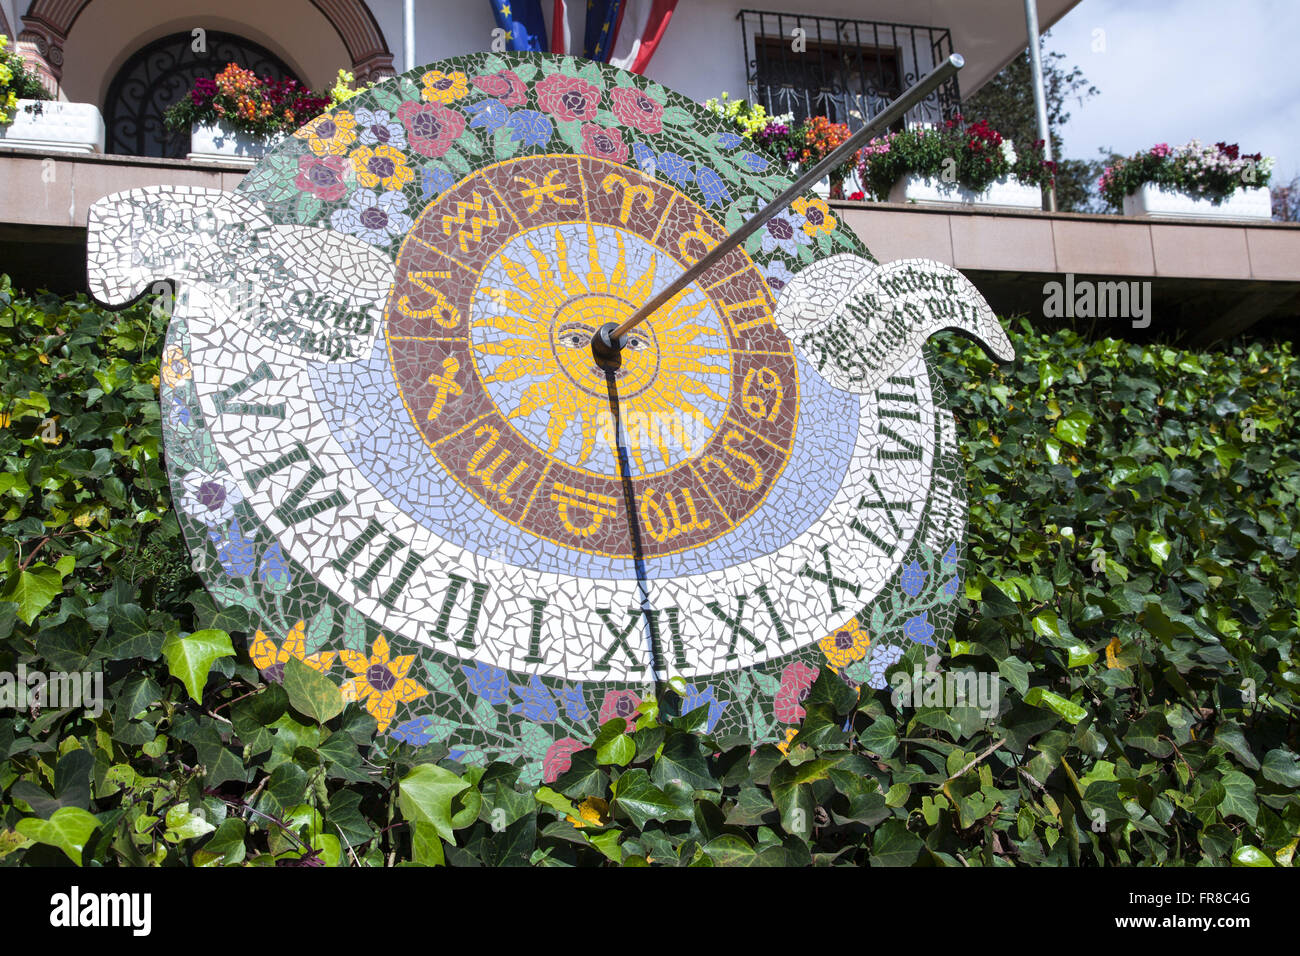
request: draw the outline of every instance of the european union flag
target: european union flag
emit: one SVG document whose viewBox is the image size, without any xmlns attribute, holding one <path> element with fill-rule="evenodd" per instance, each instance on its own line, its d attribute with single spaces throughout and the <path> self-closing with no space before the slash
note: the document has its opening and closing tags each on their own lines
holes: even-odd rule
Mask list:
<svg viewBox="0 0 1300 956">
<path fill-rule="evenodd" d="M 589 59 L 601 62 L 608 62 L 612 51 L 626 0 L 589 0 L 587 5 L 586 24 L 584 39 L 584 55 Z"/>
<path fill-rule="evenodd" d="M 540 0 L 489 0 L 497 23 L 509 35 L 508 48 L 512 51 L 550 52 Z"/>
</svg>

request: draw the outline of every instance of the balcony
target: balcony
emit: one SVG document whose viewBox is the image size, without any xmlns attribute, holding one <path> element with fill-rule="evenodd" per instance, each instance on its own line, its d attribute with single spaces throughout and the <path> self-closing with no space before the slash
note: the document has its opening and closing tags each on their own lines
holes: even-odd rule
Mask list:
<svg viewBox="0 0 1300 956">
<path fill-rule="evenodd" d="M 742 30 L 749 98 L 774 114 L 792 113 L 796 121 L 819 114 L 856 130 L 904 90 L 954 52 L 951 32 L 946 28 L 816 16 L 745 9 L 736 14 Z M 906 124 L 935 123 L 960 111 L 960 89 L 955 76 L 907 114 Z"/>
</svg>

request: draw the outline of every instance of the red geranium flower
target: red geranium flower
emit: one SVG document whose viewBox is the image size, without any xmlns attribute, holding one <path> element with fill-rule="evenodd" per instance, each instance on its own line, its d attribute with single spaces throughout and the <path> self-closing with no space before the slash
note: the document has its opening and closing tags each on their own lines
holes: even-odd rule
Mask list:
<svg viewBox="0 0 1300 956">
<path fill-rule="evenodd" d="M 464 130 L 467 121 L 461 113 L 438 104 L 407 101 L 398 108 L 397 117 L 406 129 L 410 146 L 423 155 L 436 158 L 444 155 Z"/>
<path fill-rule="evenodd" d="M 795 661 L 789 665 L 782 671 L 780 688 L 776 694 L 774 712 L 777 719 L 785 723 L 795 723 L 803 719 L 806 712 L 801 705 L 818 675 L 820 670 Z"/>
<path fill-rule="evenodd" d="M 633 716 L 641 702 L 640 697 L 634 692 L 630 690 L 613 690 L 607 692 L 601 705 L 599 713 L 599 723 L 603 724 L 616 717 L 624 718 L 628 722 L 627 731 L 631 732 L 633 728 Z"/>
<path fill-rule="evenodd" d="M 513 70 L 503 69 L 493 74 L 474 76 L 471 81 L 476 87 L 498 100 L 506 107 L 522 106 L 526 101 L 526 86 Z"/>
<path fill-rule="evenodd" d="M 619 87 L 612 90 L 610 94 L 613 105 L 613 111 L 621 123 L 646 133 L 652 134 L 661 132 L 664 107 L 641 91 L 631 87 Z"/>
<path fill-rule="evenodd" d="M 540 108 L 563 122 L 594 119 L 601 96 L 600 89 L 576 77 L 567 77 L 560 74 L 552 74 L 541 81 L 536 87 Z"/>
<path fill-rule="evenodd" d="M 593 123 L 584 123 L 580 128 L 585 152 L 595 157 L 623 163 L 629 155 L 628 147 L 622 142 L 621 131 L 614 128 L 604 129 Z"/>
<path fill-rule="evenodd" d="M 299 171 L 294 184 L 299 190 L 311 193 L 323 200 L 334 201 L 341 199 L 346 193 L 345 173 L 348 163 L 345 156 L 328 156 L 324 157 L 308 154 L 299 157 L 298 162 Z"/>
<path fill-rule="evenodd" d="M 566 737 L 558 740 L 549 747 L 543 760 L 543 778 L 545 783 L 552 783 L 561 775 L 571 768 L 572 754 L 584 749 L 586 745 L 571 737 Z"/>
</svg>

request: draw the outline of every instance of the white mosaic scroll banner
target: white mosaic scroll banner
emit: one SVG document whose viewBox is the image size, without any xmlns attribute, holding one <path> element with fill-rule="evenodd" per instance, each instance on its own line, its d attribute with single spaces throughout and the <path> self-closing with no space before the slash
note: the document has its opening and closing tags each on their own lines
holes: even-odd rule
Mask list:
<svg viewBox="0 0 1300 956">
<path fill-rule="evenodd" d="M 1015 351 L 992 310 L 974 285 L 956 269 L 933 260 L 907 258 L 880 265 L 850 253 L 827 256 L 797 273 L 782 292 L 773 316 L 779 326 L 835 387 L 862 395 L 873 394 L 904 362 L 920 354 L 925 341 L 938 332 L 952 329 L 974 339 L 1001 364 L 1014 361 Z"/>
<path fill-rule="evenodd" d="M 364 242 L 328 228 L 273 224 L 260 204 L 233 193 L 215 189 L 157 186 L 115 194 L 95 202 L 90 211 L 88 235 L 88 266 L 91 293 L 103 303 L 122 306 L 151 291 L 161 279 L 177 281 L 184 296 L 197 287 L 206 299 L 224 304 L 223 312 L 256 342 L 288 359 L 328 363 L 353 361 L 369 355 L 383 322 L 383 306 L 393 280 L 394 263 Z"/>
</svg>

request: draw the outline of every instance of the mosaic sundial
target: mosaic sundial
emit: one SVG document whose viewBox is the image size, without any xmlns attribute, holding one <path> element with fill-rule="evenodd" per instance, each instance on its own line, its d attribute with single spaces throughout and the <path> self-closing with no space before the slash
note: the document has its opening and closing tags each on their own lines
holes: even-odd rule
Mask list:
<svg viewBox="0 0 1300 956">
<path fill-rule="evenodd" d="M 641 77 L 564 56 L 479 54 L 445 61 L 377 85 L 289 136 L 231 192 L 160 186 L 106 197 L 92 208 L 88 251 L 92 291 L 108 304 L 131 302 L 167 278 L 179 288 L 163 361 L 164 441 L 175 501 L 197 564 L 219 606 L 245 608 L 255 625 L 249 653 L 272 680 L 292 655 L 333 676 L 377 717 L 381 730 L 413 743 L 444 743 L 462 761 L 518 760 L 530 779 L 552 779 L 605 719 L 632 714 L 658 678 L 681 677 L 688 709 L 707 705 L 712 729 L 783 742 L 803 715 L 802 700 L 821 667 L 852 683 L 885 688 L 885 671 L 911 644 L 942 646 L 954 612 L 965 513 L 960 455 L 923 342 L 939 328 L 961 329 L 1006 361 L 1012 348 L 980 295 L 954 269 L 916 259 L 879 266 L 822 199 L 799 198 L 628 334 L 618 371 L 609 374 L 592 360 L 592 333 L 632 315 L 789 184 L 786 174 L 696 104 Z"/>
</svg>

